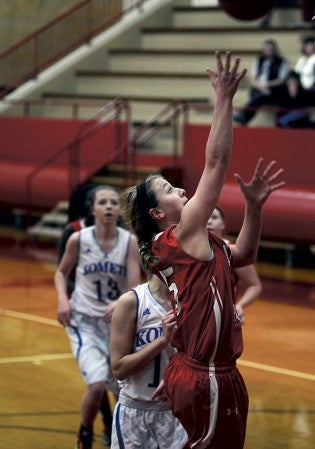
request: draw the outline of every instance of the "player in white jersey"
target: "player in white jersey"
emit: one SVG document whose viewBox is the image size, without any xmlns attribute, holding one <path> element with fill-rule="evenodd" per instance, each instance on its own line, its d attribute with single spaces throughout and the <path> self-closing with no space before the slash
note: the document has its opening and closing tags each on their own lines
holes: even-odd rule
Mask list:
<svg viewBox="0 0 315 449">
<path fill-rule="evenodd" d="M 120 381 L 120 392 L 118 401 L 115 405 L 112 435 L 112 449 L 148 449 L 176 449 L 182 447 L 187 439 L 186 433 L 171 411 L 168 402 L 152 400 L 153 394 L 163 376 L 164 370 L 170 358 L 174 354 L 174 350 L 169 344 L 168 337 L 175 324 L 174 315 L 169 301 L 167 288 L 156 276 L 152 276 L 149 282 L 138 286 L 121 297 L 113 315 L 111 341 L 111 357 L 113 372 Z"/>
<path fill-rule="evenodd" d="M 117 226 L 117 220 L 120 214 L 120 201 L 118 192 L 113 187 L 103 186 L 98 186 L 90 193 L 91 201 L 91 209 L 95 219 L 95 225 L 74 233 L 70 237 L 67 243 L 65 252 L 61 260 L 55 275 L 55 284 L 59 300 L 58 311 L 58 321 L 65 326 L 69 337 L 72 350 L 77 360 L 82 375 L 87 385 L 86 391 L 83 398 L 81 410 L 81 424 L 76 444 L 77 449 L 91 449 L 93 438 L 93 425 L 105 390 L 110 389 L 118 394 L 118 384 L 111 371 L 109 347 L 110 341 L 111 318 L 118 299 L 121 294 L 139 283 L 140 277 L 140 269 L 137 243 L 135 237 L 129 232 Z M 67 294 L 67 278 L 76 265 L 75 288 L 69 302 Z"/>
</svg>

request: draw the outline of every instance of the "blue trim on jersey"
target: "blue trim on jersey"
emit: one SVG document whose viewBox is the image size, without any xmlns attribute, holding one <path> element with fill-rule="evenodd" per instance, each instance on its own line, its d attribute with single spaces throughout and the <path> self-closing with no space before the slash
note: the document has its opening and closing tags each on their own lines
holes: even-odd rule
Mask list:
<svg viewBox="0 0 315 449">
<path fill-rule="evenodd" d="M 136 297 L 136 309 L 135 326 L 137 330 L 138 321 L 139 309 L 139 298 L 137 293 L 135 289 L 132 289 L 132 290 L 134 293 Z"/>
<path fill-rule="evenodd" d="M 78 348 L 75 358 L 78 360 L 80 352 L 81 349 L 83 345 L 81 336 L 79 331 L 77 327 L 73 326 L 70 326 L 74 331 L 77 336 L 78 340 Z"/>
<path fill-rule="evenodd" d="M 131 238 L 131 233 L 129 233 L 128 239 L 126 247 L 126 259 L 128 256 L 130 246 Z"/>
<path fill-rule="evenodd" d="M 79 254 L 80 252 L 81 237 L 81 229 L 79 232 L 77 244 Z"/>
<path fill-rule="evenodd" d="M 120 449 L 125 449 L 125 446 L 123 440 L 120 424 L 120 418 L 119 420 L 120 410 L 120 404 L 118 404 L 115 417 L 115 421 L 117 437 L 118 442 L 119 446 Z"/>
</svg>

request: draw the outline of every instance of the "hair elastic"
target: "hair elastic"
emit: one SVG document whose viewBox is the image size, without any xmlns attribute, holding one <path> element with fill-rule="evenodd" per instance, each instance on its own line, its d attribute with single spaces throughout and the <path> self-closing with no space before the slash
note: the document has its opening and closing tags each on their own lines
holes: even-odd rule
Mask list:
<svg viewBox="0 0 315 449">
<path fill-rule="evenodd" d="M 150 209 L 150 205 L 147 193 L 146 184 L 147 183 L 143 182 L 136 186 L 137 196 L 137 200 L 139 208 L 139 210 L 144 209 L 148 210 Z"/>
</svg>

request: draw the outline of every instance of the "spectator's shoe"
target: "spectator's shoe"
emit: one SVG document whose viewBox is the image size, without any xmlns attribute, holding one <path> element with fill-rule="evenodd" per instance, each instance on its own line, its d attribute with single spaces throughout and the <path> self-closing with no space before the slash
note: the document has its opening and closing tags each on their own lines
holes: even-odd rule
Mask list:
<svg viewBox="0 0 315 449">
<path fill-rule="evenodd" d="M 104 432 L 103 441 L 105 447 L 110 447 L 111 445 L 111 434 L 105 433 Z"/>
<path fill-rule="evenodd" d="M 233 112 L 233 120 L 237 123 L 241 125 L 246 125 L 247 122 L 246 121 L 245 116 L 243 111 L 237 111 Z"/>
<path fill-rule="evenodd" d="M 89 430 L 83 429 L 85 430 L 80 429 L 76 440 L 75 449 L 92 449 L 93 437 L 93 430 Z"/>
</svg>

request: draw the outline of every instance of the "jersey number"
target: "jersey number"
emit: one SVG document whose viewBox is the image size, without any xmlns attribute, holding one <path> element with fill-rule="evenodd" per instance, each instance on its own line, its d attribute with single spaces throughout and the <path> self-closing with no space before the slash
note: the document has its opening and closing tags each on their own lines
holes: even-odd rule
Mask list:
<svg viewBox="0 0 315 449">
<path fill-rule="evenodd" d="M 161 360 L 161 354 L 158 354 L 154 359 L 154 369 L 153 378 L 153 382 L 148 384 L 148 388 L 149 387 L 157 388 L 160 382 Z"/>
<path fill-rule="evenodd" d="M 116 281 L 110 278 L 107 282 L 108 289 L 107 298 L 110 300 L 116 300 L 120 295 L 120 291 L 118 287 L 118 285 Z M 105 301 L 102 290 L 102 287 L 101 280 L 97 280 L 92 282 L 95 284 L 96 290 L 97 300 L 104 303 Z"/>
</svg>

